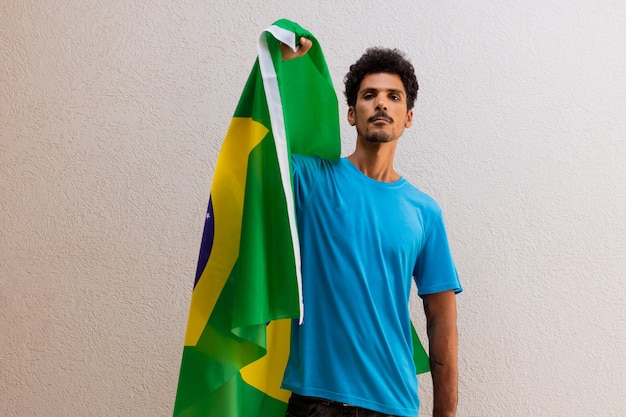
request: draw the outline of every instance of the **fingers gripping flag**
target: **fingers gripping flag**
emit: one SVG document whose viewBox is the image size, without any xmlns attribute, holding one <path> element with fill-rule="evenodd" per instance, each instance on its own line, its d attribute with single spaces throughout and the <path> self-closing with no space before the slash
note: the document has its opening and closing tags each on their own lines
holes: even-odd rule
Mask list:
<svg viewBox="0 0 626 417">
<path fill-rule="evenodd" d="M 317 155 L 326 158 L 337 158 L 341 154 L 337 99 L 321 48 L 313 35 L 294 22 L 280 19 L 260 35 L 258 46 L 258 57 L 251 72 L 223 143 L 214 174 L 190 308 L 174 412 L 175 417 L 283 417 L 290 393 L 279 388 L 288 356 L 291 318 L 301 319 L 304 312 L 302 304 L 299 245 L 296 227 L 289 157 L 291 153 Z M 305 56 L 282 62 L 280 42 L 296 50 L 301 36 L 312 39 L 313 45 Z M 429 363 L 418 341 L 416 363 L 422 369 Z"/>
</svg>

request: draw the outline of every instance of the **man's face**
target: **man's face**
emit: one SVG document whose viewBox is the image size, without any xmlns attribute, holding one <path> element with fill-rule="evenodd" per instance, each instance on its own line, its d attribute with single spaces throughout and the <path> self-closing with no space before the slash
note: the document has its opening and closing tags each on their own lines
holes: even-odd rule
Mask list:
<svg viewBox="0 0 626 417">
<path fill-rule="evenodd" d="M 412 123 L 413 110 L 407 111 L 406 91 L 400 77 L 396 74 L 382 73 L 373 73 L 365 76 L 362 81 L 358 92 L 355 106 L 350 106 L 348 110 L 348 120 L 351 125 L 356 126 L 358 138 L 373 143 L 384 143 L 397 140 L 401 135 L 404 129 L 410 127 Z"/>
</svg>

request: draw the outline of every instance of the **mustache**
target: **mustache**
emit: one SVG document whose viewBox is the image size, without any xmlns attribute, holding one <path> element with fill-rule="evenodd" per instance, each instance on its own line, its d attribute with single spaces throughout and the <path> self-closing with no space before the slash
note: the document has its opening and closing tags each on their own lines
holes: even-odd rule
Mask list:
<svg viewBox="0 0 626 417">
<path fill-rule="evenodd" d="M 387 122 L 392 123 L 393 123 L 393 119 L 386 113 L 382 111 L 379 111 L 372 116 L 373 117 L 368 118 L 368 122 L 372 122 L 376 119 L 385 119 Z"/>
</svg>

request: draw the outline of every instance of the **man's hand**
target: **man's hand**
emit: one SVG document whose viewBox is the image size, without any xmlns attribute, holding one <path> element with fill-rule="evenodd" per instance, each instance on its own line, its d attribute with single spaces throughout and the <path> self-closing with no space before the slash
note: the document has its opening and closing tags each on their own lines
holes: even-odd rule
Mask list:
<svg viewBox="0 0 626 417">
<path fill-rule="evenodd" d="M 290 47 L 283 43 L 280 44 L 281 49 L 282 59 L 284 61 L 289 60 L 303 56 L 309 51 L 312 45 L 312 41 L 304 37 L 300 37 L 300 44 L 299 48 L 294 52 Z"/>
</svg>

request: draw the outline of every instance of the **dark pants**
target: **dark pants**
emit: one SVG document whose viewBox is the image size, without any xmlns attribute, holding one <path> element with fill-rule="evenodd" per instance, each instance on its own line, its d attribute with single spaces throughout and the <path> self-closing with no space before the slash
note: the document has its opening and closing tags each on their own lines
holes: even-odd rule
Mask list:
<svg viewBox="0 0 626 417">
<path fill-rule="evenodd" d="M 303 396 L 293 393 L 289 400 L 287 412 L 285 417 L 395 417 L 395 416 L 378 412 L 360 407 L 352 406 L 320 398 Z"/>
</svg>

